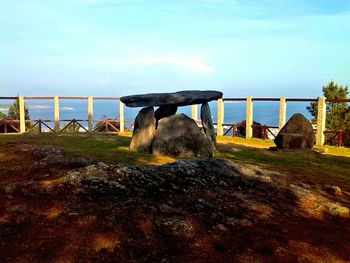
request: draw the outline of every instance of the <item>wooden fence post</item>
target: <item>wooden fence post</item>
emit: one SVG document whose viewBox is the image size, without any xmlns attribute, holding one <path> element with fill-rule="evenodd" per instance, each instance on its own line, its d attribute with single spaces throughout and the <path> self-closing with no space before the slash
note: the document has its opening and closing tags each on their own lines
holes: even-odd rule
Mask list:
<svg viewBox="0 0 350 263">
<path fill-rule="evenodd" d="M 19 105 L 20 123 L 20 133 L 25 133 L 26 128 L 25 125 L 25 114 L 24 97 L 22 96 L 18 96 Z"/>
<path fill-rule="evenodd" d="M 124 105 L 122 101 L 120 99 L 119 102 L 119 114 L 120 130 L 119 128 L 120 132 L 124 132 L 125 128 L 124 123 Z"/>
<path fill-rule="evenodd" d="M 91 132 L 93 131 L 93 98 L 92 96 L 88 96 L 88 131 Z"/>
<path fill-rule="evenodd" d="M 285 97 L 281 97 L 280 99 L 279 114 L 279 122 L 278 127 L 279 125 L 279 129 L 280 131 L 285 124 L 286 120 L 286 99 Z"/>
<path fill-rule="evenodd" d="M 195 104 L 191 105 L 191 115 L 192 119 L 196 121 L 196 123 L 198 119 L 198 115 L 197 106 L 198 105 Z"/>
<path fill-rule="evenodd" d="M 54 130 L 55 132 L 59 132 L 60 131 L 59 114 L 59 98 L 58 96 L 54 96 Z"/>
<path fill-rule="evenodd" d="M 324 133 L 325 129 L 326 121 L 326 104 L 325 97 L 319 97 L 318 100 L 317 117 L 317 121 L 316 140 L 316 144 L 317 146 L 321 146 L 324 145 L 325 137 Z"/>
<path fill-rule="evenodd" d="M 217 136 L 223 136 L 223 132 L 224 114 L 224 103 L 222 98 L 217 100 Z"/>
<path fill-rule="evenodd" d="M 253 121 L 253 107 L 252 96 L 251 98 L 250 96 L 246 98 L 246 138 L 248 139 L 252 138 L 253 134 L 253 127 L 252 129 Z"/>
</svg>

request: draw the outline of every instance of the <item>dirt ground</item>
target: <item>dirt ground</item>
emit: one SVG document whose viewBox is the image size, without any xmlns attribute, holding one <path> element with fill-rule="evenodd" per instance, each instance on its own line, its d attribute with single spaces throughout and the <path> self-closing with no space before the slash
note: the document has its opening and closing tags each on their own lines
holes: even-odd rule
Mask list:
<svg viewBox="0 0 350 263">
<path fill-rule="evenodd" d="M 68 156 L 60 149 L 27 145 L 6 144 L 2 148 L 0 154 L 0 262 L 350 262 L 350 194 L 342 189 L 341 195 L 336 189 L 322 183 L 311 182 L 296 174 L 284 174 L 255 165 L 241 164 L 220 160 L 181 161 L 177 164 L 145 167 L 122 165 L 110 165 L 80 158 Z"/>
</svg>

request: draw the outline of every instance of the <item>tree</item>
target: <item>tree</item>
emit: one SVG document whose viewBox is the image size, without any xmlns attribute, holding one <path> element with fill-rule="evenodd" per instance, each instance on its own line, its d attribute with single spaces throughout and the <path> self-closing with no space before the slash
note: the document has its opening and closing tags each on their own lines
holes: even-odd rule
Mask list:
<svg viewBox="0 0 350 263">
<path fill-rule="evenodd" d="M 0 110 L 0 119 L 4 118 L 5 117 L 5 113 L 4 115 Z"/>
<path fill-rule="evenodd" d="M 326 128 L 329 130 L 348 130 L 350 127 L 350 106 L 345 102 L 328 102 L 326 108 Z M 334 81 L 330 81 L 328 84 L 323 86 L 323 95 L 328 99 L 346 99 L 348 95 L 348 87 L 336 84 Z M 312 102 L 307 108 L 308 110 L 314 118 L 315 122 L 317 115 L 317 102 Z"/>
<path fill-rule="evenodd" d="M 8 117 L 10 117 L 14 119 L 19 119 L 20 117 L 19 101 L 18 97 L 11 106 L 8 111 Z M 25 115 L 25 119 L 28 120 L 30 119 L 29 114 L 28 108 L 25 106 L 24 105 Z"/>
<path fill-rule="evenodd" d="M 336 131 L 341 130 L 343 131 L 350 130 L 350 106 L 345 102 L 327 102 L 326 109 L 326 130 Z M 324 96 L 328 99 L 344 99 L 348 98 L 348 87 L 336 84 L 334 81 L 330 81 L 329 83 L 323 86 L 322 90 Z M 317 102 L 312 102 L 307 108 L 310 113 L 314 117 L 313 122 L 315 122 L 317 117 Z"/>
</svg>

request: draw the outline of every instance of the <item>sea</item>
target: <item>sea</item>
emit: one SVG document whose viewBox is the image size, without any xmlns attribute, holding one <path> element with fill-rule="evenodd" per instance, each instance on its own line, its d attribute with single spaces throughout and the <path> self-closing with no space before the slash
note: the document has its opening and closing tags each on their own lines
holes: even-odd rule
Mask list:
<svg viewBox="0 0 350 263">
<path fill-rule="evenodd" d="M 60 99 L 60 115 L 61 125 L 73 119 L 82 120 L 82 125 L 87 127 L 87 100 L 75 99 Z M 279 105 L 279 101 L 253 101 L 253 120 L 263 125 L 278 126 Z M 29 111 L 29 115 L 31 120 L 41 119 L 46 120 L 53 120 L 54 112 L 53 100 L 33 99 L 26 99 L 25 104 Z M 93 120 L 96 122 L 101 119 L 105 118 L 114 119 L 119 119 L 119 101 L 115 100 L 94 100 L 93 105 Z M 245 101 L 226 101 L 224 104 L 224 123 L 229 124 L 237 123 L 245 119 L 245 114 L 246 108 Z M 300 113 L 310 120 L 313 118 L 306 108 L 311 103 L 303 102 L 287 102 L 286 115 L 287 120 L 295 113 Z M 131 108 L 125 106 L 124 111 L 125 126 L 131 128 L 134 120 L 140 108 Z M 13 101 L 9 100 L 0 100 L 0 111 L 6 114 Z M 213 120 L 214 123 L 217 119 L 217 103 L 213 101 L 209 103 Z M 191 106 L 185 106 L 178 109 L 178 113 L 184 113 L 191 117 Z M 200 113 L 200 105 L 198 105 L 198 116 Z"/>
</svg>

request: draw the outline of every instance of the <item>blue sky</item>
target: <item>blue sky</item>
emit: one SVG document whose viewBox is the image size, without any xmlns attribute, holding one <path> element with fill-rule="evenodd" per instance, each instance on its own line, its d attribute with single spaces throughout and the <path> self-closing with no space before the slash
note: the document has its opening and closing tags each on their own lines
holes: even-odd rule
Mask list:
<svg viewBox="0 0 350 263">
<path fill-rule="evenodd" d="M 15 95 L 122 95 L 152 92 L 167 92 L 186 89 L 214 89 L 223 91 L 226 97 L 264 96 L 315 97 L 321 95 L 321 86 L 331 80 L 350 86 L 350 0 L 185 0 L 181 1 L 109 0 L 0 0 L 0 96 Z"/>
</svg>

